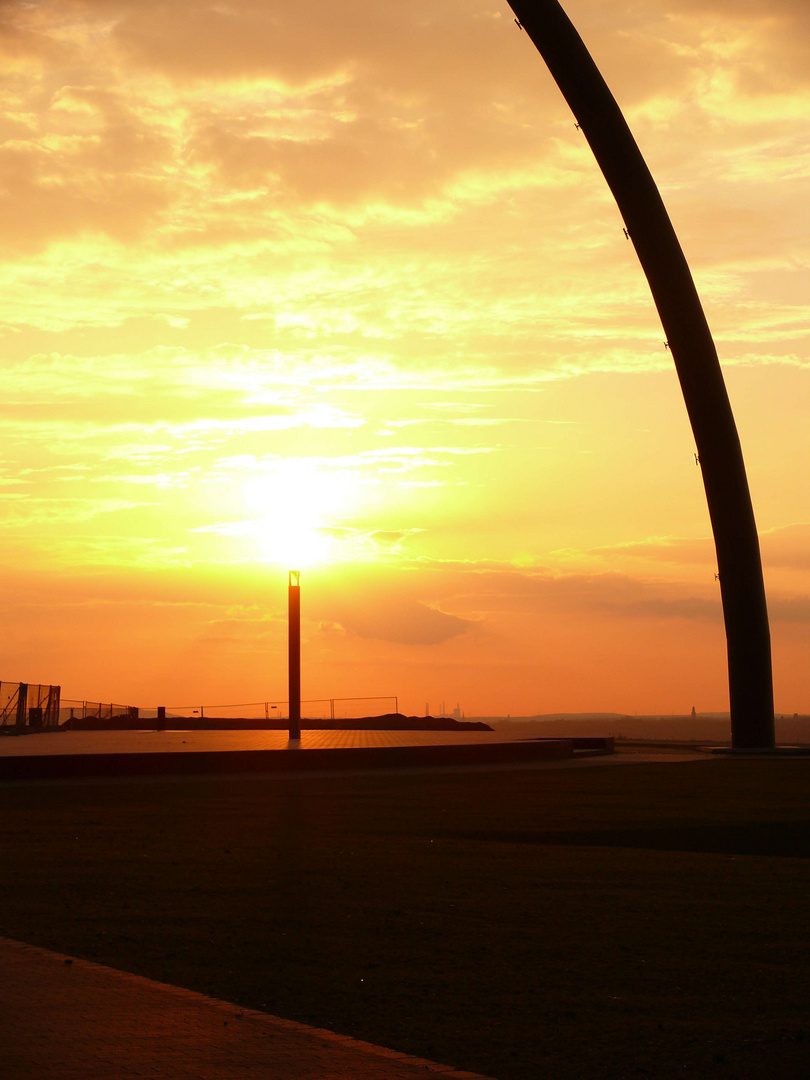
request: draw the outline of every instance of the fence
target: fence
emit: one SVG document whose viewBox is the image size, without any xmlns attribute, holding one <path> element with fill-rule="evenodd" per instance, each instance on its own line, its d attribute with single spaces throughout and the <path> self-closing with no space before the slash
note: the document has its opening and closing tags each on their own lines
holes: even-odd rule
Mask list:
<svg viewBox="0 0 810 1080">
<path fill-rule="evenodd" d="M 265 701 L 247 703 L 170 705 L 165 707 L 165 721 L 169 727 L 172 720 L 219 720 L 286 721 L 289 717 L 288 701 Z M 398 696 L 392 695 L 377 697 L 313 699 L 301 702 L 301 716 L 304 721 L 328 721 L 332 723 L 369 716 L 378 716 L 398 712 Z M 76 699 L 62 699 L 60 717 L 62 723 L 78 720 L 95 721 L 100 725 L 107 721 L 115 721 L 122 726 L 129 726 L 136 721 L 156 720 L 159 712 L 156 706 L 142 707 L 110 702 L 87 701 Z"/>
<path fill-rule="evenodd" d="M 13 727 L 16 731 L 24 728 L 37 729 L 55 727 L 59 724 L 61 687 L 48 684 L 31 684 L 20 682 L 0 681 L 0 727 Z"/>
<path fill-rule="evenodd" d="M 2 681 L 0 685 L 0 729 L 5 728 L 7 732 L 51 728 L 76 720 L 96 722 L 99 727 L 108 722 L 128 727 L 141 720 L 146 721 L 158 718 L 158 708 L 115 703 L 61 698 L 61 686 Z M 172 720 L 219 720 L 286 721 L 289 717 L 288 701 L 265 701 L 249 703 L 216 705 L 201 704 L 166 706 L 165 719 L 170 726 Z M 398 696 L 392 696 L 313 699 L 301 701 L 301 718 L 308 723 L 321 721 L 333 724 L 341 721 L 398 713 Z"/>
<path fill-rule="evenodd" d="M 381 697 L 312 699 L 301 701 L 301 717 L 306 720 L 328 720 L 333 721 L 388 714 L 398 712 L 398 697 L 393 695 Z M 214 705 L 205 704 L 166 706 L 166 718 L 203 719 L 219 719 L 286 720 L 289 716 L 288 701 L 267 701 L 247 703 Z M 157 714 L 155 709 L 140 709 L 141 716 Z"/>
<path fill-rule="evenodd" d="M 86 719 L 110 720 L 124 717 L 137 719 L 139 714 L 139 707 L 113 703 L 84 701 L 73 699 L 62 699 L 60 710 L 60 722 L 77 718 Z"/>
</svg>

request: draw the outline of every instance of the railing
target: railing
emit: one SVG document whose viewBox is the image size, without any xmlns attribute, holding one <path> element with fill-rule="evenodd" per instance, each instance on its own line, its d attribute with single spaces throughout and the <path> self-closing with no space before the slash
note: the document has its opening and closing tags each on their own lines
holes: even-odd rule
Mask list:
<svg viewBox="0 0 810 1080">
<path fill-rule="evenodd" d="M 332 721 L 398 712 L 398 697 L 393 695 L 382 697 L 311 699 L 301 701 L 301 716 L 307 720 L 328 719 Z M 167 720 L 171 716 L 187 718 L 250 719 L 289 719 L 288 701 L 266 701 L 248 703 L 216 705 L 171 705 L 166 707 Z"/>
<path fill-rule="evenodd" d="M 286 721 L 289 717 L 288 702 L 279 700 L 244 703 L 171 705 L 159 710 L 157 706 L 143 707 L 120 703 L 61 698 L 61 687 L 52 685 L 2 681 L 0 685 L 0 728 L 8 732 L 53 728 L 71 721 L 97 721 L 99 725 L 106 723 L 131 726 L 138 721 L 157 720 L 161 711 L 170 727 L 172 720 L 230 721 L 247 720 L 261 722 Z M 332 724 L 345 720 L 398 713 L 398 696 L 390 695 L 371 697 L 343 697 L 305 700 L 301 702 L 301 717 L 307 722 L 323 721 Z"/>
<path fill-rule="evenodd" d="M 288 702 L 279 700 L 244 703 L 165 705 L 165 721 L 170 727 L 172 720 L 244 720 L 272 722 L 285 721 L 289 718 Z M 302 718 L 306 721 L 327 721 L 331 723 L 368 716 L 379 716 L 398 712 L 398 696 L 388 696 L 314 699 L 301 701 Z M 135 706 L 110 702 L 89 701 L 77 699 L 62 699 L 60 717 L 62 723 L 74 720 L 118 721 L 128 725 L 135 721 L 157 720 L 159 715 L 158 706 Z"/>
<path fill-rule="evenodd" d="M 140 711 L 137 706 L 105 702 L 87 701 L 72 699 L 62 699 L 60 711 L 60 722 L 73 718 L 108 720 L 120 717 L 125 717 L 137 719 Z"/>
</svg>

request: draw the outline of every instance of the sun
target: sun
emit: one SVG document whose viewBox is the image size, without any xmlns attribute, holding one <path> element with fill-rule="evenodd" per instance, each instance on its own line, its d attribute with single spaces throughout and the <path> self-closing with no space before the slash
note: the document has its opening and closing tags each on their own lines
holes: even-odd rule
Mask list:
<svg viewBox="0 0 810 1080">
<path fill-rule="evenodd" d="M 330 557 L 330 538 L 321 531 L 317 525 L 307 525 L 280 527 L 278 522 L 272 518 L 260 520 L 257 538 L 262 557 L 265 561 L 287 568 L 307 568 L 328 562 Z"/>
<path fill-rule="evenodd" d="M 315 464 L 299 460 L 281 460 L 245 483 L 245 502 L 258 516 L 255 521 L 255 536 L 262 558 L 268 562 L 290 568 L 310 567 L 330 561 L 334 554 L 334 539 L 330 532 L 331 522 L 337 514 L 345 514 L 352 501 L 352 479 L 336 470 L 320 468 Z"/>
</svg>

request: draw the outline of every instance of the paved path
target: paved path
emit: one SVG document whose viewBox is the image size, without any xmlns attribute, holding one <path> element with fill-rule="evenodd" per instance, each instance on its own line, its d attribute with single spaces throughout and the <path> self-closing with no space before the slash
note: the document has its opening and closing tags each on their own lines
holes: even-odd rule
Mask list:
<svg viewBox="0 0 810 1080">
<path fill-rule="evenodd" d="M 0 1076 L 5 1080 L 125 1080 L 136 1077 L 154 1080 L 414 1080 L 435 1077 L 439 1080 L 483 1080 L 473 1074 L 279 1018 L 83 960 L 0 938 Z"/>
<path fill-rule="evenodd" d="M 182 753 L 217 750 L 229 751 L 248 750 L 283 750 L 291 747 L 288 732 L 279 730 L 205 730 L 201 731 L 169 730 L 160 732 L 151 730 L 123 731 L 59 731 L 32 733 L 21 737 L 6 736 L 0 739 L 0 756 L 102 753 L 141 753 L 145 752 Z M 338 729 L 304 729 L 296 746 L 300 750 L 398 746 L 460 745 L 511 741 L 510 735 L 491 731 L 394 731 Z"/>
<path fill-rule="evenodd" d="M 286 731 L 255 730 L 167 731 L 43 731 L 19 737 L 4 735 L 0 740 L 0 757 L 100 753 L 189 753 L 209 751 L 286 750 L 293 748 L 303 751 L 331 749 L 422 746 L 456 746 L 519 742 L 527 741 L 525 735 L 503 730 L 400 731 L 396 730 L 303 729 L 300 740 L 292 744 Z M 556 734 L 553 738 L 566 738 L 570 736 Z"/>
</svg>

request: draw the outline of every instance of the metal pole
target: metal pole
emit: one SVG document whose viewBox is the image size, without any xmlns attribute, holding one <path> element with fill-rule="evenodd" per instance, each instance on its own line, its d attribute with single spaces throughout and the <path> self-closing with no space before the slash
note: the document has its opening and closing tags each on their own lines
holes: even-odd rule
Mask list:
<svg viewBox="0 0 810 1080">
<path fill-rule="evenodd" d="M 620 110 L 590 54 L 557 0 L 508 0 L 520 23 L 536 46 L 572 110 L 617 203 L 651 289 L 675 364 L 695 439 L 714 537 L 727 642 L 732 740 L 733 748 L 772 748 L 774 744 L 774 717 L 770 635 L 758 537 L 739 439 L 715 347 L 686 259 L 655 183 Z"/>
<path fill-rule="evenodd" d="M 27 706 L 28 684 L 20 682 L 18 686 L 18 694 L 16 716 L 16 725 L 17 729 L 21 729 L 25 727 L 27 716 Z"/>
<path fill-rule="evenodd" d="M 289 739 L 300 740 L 301 735 L 300 722 L 301 718 L 300 675 L 300 571 L 290 571 L 288 590 L 288 667 L 289 689 Z"/>
</svg>

